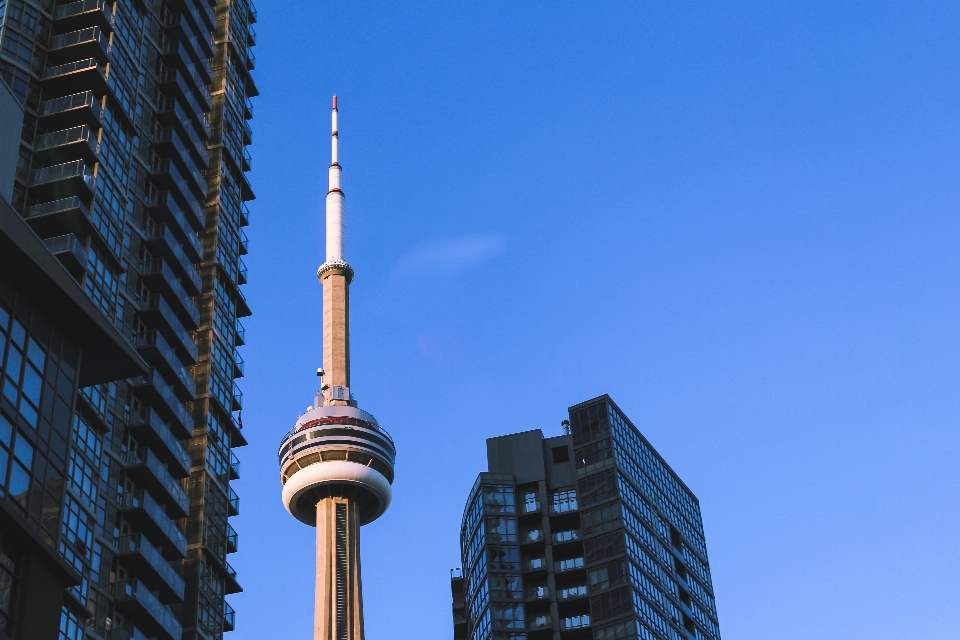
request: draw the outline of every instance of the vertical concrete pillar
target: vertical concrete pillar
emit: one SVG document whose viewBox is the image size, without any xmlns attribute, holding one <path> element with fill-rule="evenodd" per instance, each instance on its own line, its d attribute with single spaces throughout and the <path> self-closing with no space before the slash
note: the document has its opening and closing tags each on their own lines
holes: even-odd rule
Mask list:
<svg viewBox="0 0 960 640">
<path fill-rule="evenodd" d="M 346 498 L 327 497 L 317 503 L 317 551 L 314 640 L 364 640 L 360 557 L 359 552 L 359 508 L 357 502 Z"/>
<path fill-rule="evenodd" d="M 327 385 L 350 387 L 349 352 L 349 286 L 348 275 L 345 271 L 334 268 L 326 271 L 322 276 L 323 292 L 323 358 L 326 375 L 324 381 Z M 328 404 L 347 404 L 346 400 L 330 400 Z"/>
</svg>

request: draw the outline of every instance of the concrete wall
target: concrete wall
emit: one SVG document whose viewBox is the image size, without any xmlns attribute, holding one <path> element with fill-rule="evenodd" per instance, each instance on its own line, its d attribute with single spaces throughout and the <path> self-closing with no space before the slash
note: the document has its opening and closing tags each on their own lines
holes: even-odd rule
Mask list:
<svg viewBox="0 0 960 640">
<path fill-rule="evenodd" d="M 24 114 L 23 109 L 16 97 L 4 81 L 0 79 L 0 194 L 8 203 L 12 201 L 14 182 L 19 154 L 20 140 Z"/>
</svg>

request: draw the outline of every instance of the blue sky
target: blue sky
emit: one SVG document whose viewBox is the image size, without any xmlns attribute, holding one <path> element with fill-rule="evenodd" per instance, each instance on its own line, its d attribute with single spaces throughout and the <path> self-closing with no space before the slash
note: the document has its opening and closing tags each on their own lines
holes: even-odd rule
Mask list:
<svg viewBox="0 0 960 640">
<path fill-rule="evenodd" d="M 352 293 L 353 392 L 395 438 L 399 450 L 394 504 L 385 516 L 361 531 L 367 638 L 452 638 L 448 570 L 459 565 L 458 532 L 464 499 L 485 460 L 485 437 L 534 428 L 557 435 L 568 406 L 608 392 L 701 499 L 722 635 L 739 640 L 957 638 L 960 634 L 957 528 L 960 385 L 960 184 L 960 6 L 950 3 L 343 3 L 260 0 L 254 131 L 248 299 L 244 425 L 250 445 L 241 451 L 240 552 L 232 558 L 245 592 L 228 598 L 239 613 L 234 640 L 309 636 L 312 626 L 314 533 L 282 510 L 276 454 L 279 439 L 311 400 L 321 359 L 321 290 L 314 273 L 322 258 L 330 94 L 339 94 L 348 259 L 357 271 Z"/>
</svg>

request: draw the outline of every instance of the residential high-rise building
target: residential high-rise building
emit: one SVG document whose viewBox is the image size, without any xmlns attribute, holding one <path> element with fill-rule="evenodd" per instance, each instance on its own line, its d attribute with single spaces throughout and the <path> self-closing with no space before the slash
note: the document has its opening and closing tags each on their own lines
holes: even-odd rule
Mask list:
<svg viewBox="0 0 960 640">
<path fill-rule="evenodd" d="M 391 499 L 396 450 L 392 439 L 371 414 L 358 408 L 350 387 L 349 336 L 349 286 L 355 273 L 344 257 L 344 194 L 341 188 L 341 167 L 338 161 L 338 118 L 337 99 L 334 95 L 332 114 L 332 160 L 328 173 L 328 191 L 326 203 L 326 260 L 316 272 L 323 287 L 323 368 L 318 370 L 322 385 L 312 404 L 282 439 L 279 451 L 283 503 L 288 512 L 302 522 L 316 528 L 316 580 L 314 626 L 314 640 L 364 640 L 359 539 L 360 526 L 376 520 L 387 510 Z"/>
<path fill-rule="evenodd" d="M 460 535 L 462 568 L 452 572 L 454 637 L 459 640 L 622 640 L 720 640 L 718 622 L 698 500 L 638 430 L 607 395 L 570 407 L 564 435 L 545 438 L 538 429 L 487 440 L 488 471 L 480 474 L 465 506 Z"/>
<path fill-rule="evenodd" d="M 234 380 L 244 374 L 237 348 L 245 340 L 240 318 L 251 314 L 240 288 L 246 281 L 244 228 L 249 222 L 250 130 L 255 9 L 247 0 L 8 0 L 0 3 L 0 75 L 23 110 L 16 128 L 16 176 L 0 177 L 23 226 L 70 275 L 112 335 L 91 341 L 82 326 L 41 299 L 8 261 L 0 264 L 0 278 L 10 283 L 0 308 L 11 316 L 6 358 L 0 362 L 8 403 L 0 402 L 0 417 L 11 425 L 13 447 L 5 481 L 30 474 L 31 490 L 14 494 L 12 483 L 0 500 L 5 511 L 39 523 L 31 552 L 25 552 L 27 535 L 3 535 L 0 574 L 0 609 L 8 637 L 36 640 L 218 639 L 236 623 L 225 596 L 241 589 L 227 558 L 238 546 L 229 517 L 238 513 L 238 499 L 229 482 L 240 474 L 234 448 L 246 444 L 237 415 L 243 400 Z M 33 559 L 51 551 L 61 566 L 61 591 L 38 579 Z M 14 337 L 40 317 L 35 361 Z M 26 385 L 28 374 L 48 380 L 32 397 L 26 386 L 7 385 L 18 375 Z M 17 457 L 17 442 L 32 446 L 33 461 Z M 56 609 L 38 632 L 36 611 Z M 79 365 L 79 376 L 61 376 Z M 98 374 L 83 376 L 88 365 Z"/>
</svg>

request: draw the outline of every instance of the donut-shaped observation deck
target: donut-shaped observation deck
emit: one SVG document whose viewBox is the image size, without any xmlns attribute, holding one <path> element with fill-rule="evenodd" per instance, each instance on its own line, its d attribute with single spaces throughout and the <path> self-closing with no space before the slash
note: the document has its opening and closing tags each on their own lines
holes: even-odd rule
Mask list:
<svg viewBox="0 0 960 640">
<path fill-rule="evenodd" d="M 288 512 L 302 522 L 315 526 L 317 502 L 326 497 L 346 497 L 359 502 L 361 524 L 372 522 L 385 512 L 391 500 L 396 450 L 392 439 L 378 424 L 372 415 L 356 407 L 331 405 L 313 408 L 299 418 L 294 428 L 283 437 L 279 451 L 283 503 Z"/>
</svg>

